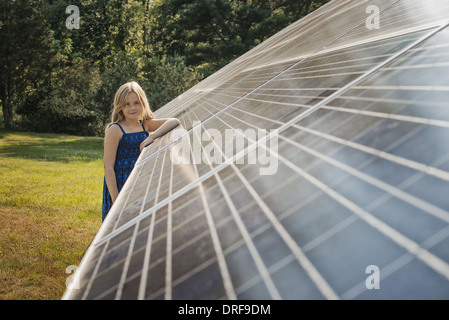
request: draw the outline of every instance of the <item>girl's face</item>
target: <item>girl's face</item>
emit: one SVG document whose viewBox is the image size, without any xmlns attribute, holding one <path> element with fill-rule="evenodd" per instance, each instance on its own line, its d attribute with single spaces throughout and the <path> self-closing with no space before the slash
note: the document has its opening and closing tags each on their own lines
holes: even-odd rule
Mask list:
<svg viewBox="0 0 449 320">
<path fill-rule="evenodd" d="M 141 114 L 142 110 L 142 107 L 139 99 L 136 93 L 132 92 L 130 92 L 127 97 L 125 101 L 125 104 L 122 108 L 123 113 L 125 117 L 126 118 L 130 120 L 137 120 Z"/>
</svg>

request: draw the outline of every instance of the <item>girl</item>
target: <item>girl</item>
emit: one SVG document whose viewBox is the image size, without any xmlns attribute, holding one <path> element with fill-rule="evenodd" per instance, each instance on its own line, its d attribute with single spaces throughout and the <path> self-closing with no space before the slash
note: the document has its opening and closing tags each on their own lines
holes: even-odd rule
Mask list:
<svg viewBox="0 0 449 320">
<path fill-rule="evenodd" d="M 150 105 L 143 89 L 135 82 L 128 82 L 121 86 L 116 93 L 114 100 L 114 104 L 111 118 L 111 122 L 106 128 L 104 143 L 104 178 L 103 193 L 102 220 L 104 220 L 112 205 L 132 170 L 136 161 L 139 156 L 142 149 L 150 144 L 156 139 L 179 125 L 179 121 L 175 118 L 160 119 L 156 119 L 150 109 Z"/>
</svg>

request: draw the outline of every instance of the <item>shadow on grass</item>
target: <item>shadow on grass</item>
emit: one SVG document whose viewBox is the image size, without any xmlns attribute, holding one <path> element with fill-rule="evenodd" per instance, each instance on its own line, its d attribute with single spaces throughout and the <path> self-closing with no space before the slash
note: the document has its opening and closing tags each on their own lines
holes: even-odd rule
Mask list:
<svg viewBox="0 0 449 320">
<path fill-rule="evenodd" d="M 2 131 L 0 134 L 0 156 L 7 157 L 27 159 L 42 161 L 48 161 L 67 162 L 76 161 L 89 162 L 103 159 L 103 138 L 99 137 L 81 137 L 65 135 L 16 132 L 8 132 Z"/>
</svg>

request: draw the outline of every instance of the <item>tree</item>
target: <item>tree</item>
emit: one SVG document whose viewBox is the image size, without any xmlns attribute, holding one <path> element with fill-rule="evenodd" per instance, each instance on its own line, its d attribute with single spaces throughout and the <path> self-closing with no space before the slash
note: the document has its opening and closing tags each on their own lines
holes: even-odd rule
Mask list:
<svg viewBox="0 0 449 320">
<path fill-rule="evenodd" d="M 45 96 L 37 101 L 33 100 L 20 106 L 18 113 L 23 115 L 25 119 L 23 124 L 33 131 L 44 132 L 65 133 L 83 135 L 95 135 L 99 134 L 103 131 L 101 125 L 100 110 L 94 100 L 96 93 L 101 82 L 98 67 L 92 66 L 88 60 L 76 59 L 71 64 L 61 68 L 56 68 L 52 73 L 50 89 Z"/>
<path fill-rule="evenodd" d="M 150 11 L 152 28 L 149 34 L 156 54 L 160 56 L 179 54 L 185 61 L 186 65 L 199 69 L 205 76 L 209 75 L 288 25 L 330 0 L 307 0 L 303 1 L 293 0 L 160 0 L 155 2 Z"/>
<path fill-rule="evenodd" d="M 160 59 L 153 59 L 144 66 L 143 70 L 141 83 L 147 94 L 152 110 L 155 111 L 199 82 L 202 78 L 202 76 L 192 68 L 185 65 L 184 60 L 180 57 L 175 55 Z"/>
<path fill-rule="evenodd" d="M 51 60 L 53 56 L 51 48 L 51 33 L 45 21 L 43 13 L 43 1 L 21 0 L 0 0 L 0 5 L 2 9 L 0 12 L 0 97 L 4 119 L 5 127 L 11 130 L 14 126 L 13 121 L 15 107 L 29 95 L 35 94 L 38 87 L 45 84 L 49 81 L 49 71 L 48 66 L 51 65 Z"/>
</svg>

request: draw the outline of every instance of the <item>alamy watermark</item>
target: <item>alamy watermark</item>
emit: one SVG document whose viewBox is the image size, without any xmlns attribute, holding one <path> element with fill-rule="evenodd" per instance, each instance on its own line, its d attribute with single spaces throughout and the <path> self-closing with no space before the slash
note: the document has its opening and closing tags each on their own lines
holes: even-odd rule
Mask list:
<svg viewBox="0 0 449 320">
<path fill-rule="evenodd" d="M 225 129 L 224 132 L 214 128 L 209 128 L 206 130 L 202 130 L 201 122 L 195 120 L 193 123 L 192 135 L 184 134 L 178 142 L 175 142 L 171 151 L 171 161 L 175 164 L 198 164 L 205 163 L 211 165 L 215 164 L 220 165 L 226 161 L 233 162 L 237 164 L 255 164 L 259 165 L 259 171 L 260 175 L 275 175 L 278 169 L 278 131 L 275 129 L 269 130 L 248 128 L 244 130 L 240 129 Z"/>
<path fill-rule="evenodd" d="M 370 274 L 367 278 L 366 277 L 365 284 L 366 288 L 370 290 L 373 289 L 380 289 L 380 271 L 378 266 L 376 265 L 370 265 L 366 267 L 365 272 L 365 273 Z"/>
<path fill-rule="evenodd" d="M 66 19 L 65 24 L 67 29 L 80 29 L 80 11 L 77 5 L 70 5 L 66 8 L 65 12 L 71 15 Z"/>
<path fill-rule="evenodd" d="M 76 271 L 77 267 L 78 266 L 72 265 L 70 265 L 66 268 L 65 273 L 67 274 L 71 274 L 67 279 L 66 280 L 66 288 L 69 289 L 80 289 L 80 286 L 78 277 L 75 277 L 75 274 L 72 274 L 71 273 Z"/>
<path fill-rule="evenodd" d="M 370 5 L 366 8 L 365 12 L 366 14 L 370 14 L 366 20 L 365 23 L 367 29 L 370 30 L 379 29 L 380 27 L 380 10 L 378 6 L 374 5 Z"/>
</svg>

